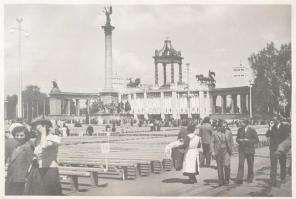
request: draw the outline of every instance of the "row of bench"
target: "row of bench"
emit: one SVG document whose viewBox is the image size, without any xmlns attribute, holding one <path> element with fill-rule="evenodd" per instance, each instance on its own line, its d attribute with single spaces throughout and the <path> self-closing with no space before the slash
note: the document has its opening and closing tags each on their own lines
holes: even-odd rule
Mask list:
<svg viewBox="0 0 296 199">
<path fill-rule="evenodd" d="M 93 182 L 97 182 L 92 178 L 110 178 L 124 180 L 131 179 L 135 179 L 139 176 L 148 176 L 152 173 L 160 173 L 163 171 L 168 171 L 172 169 L 172 164 L 170 160 L 164 158 L 164 146 L 176 138 L 162 138 L 158 137 L 145 140 L 128 140 L 112 143 L 111 144 L 111 152 L 108 156 L 108 171 L 105 167 L 105 156 L 101 154 L 98 145 L 94 144 L 74 146 L 69 145 L 65 146 L 66 151 L 61 150 L 59 153 L 59 160 L 61 167 L 61 175 L 69 176 L 71 185 L 73 190 L 78 190 L 78 179 L 80 176 L 85 177 L 89 177 L 92 186 L 98 186 Z M 266 139 L 262 139 L 255 147 L 262 147 L 268 145 L 268 141 Z M 237 152 L 239 146 L 235 145 L 234 148 L 234 152 Z"/>
<path fill-rule="evenodd" d="M 108 170 L 100 167 L 92 167 L 70 166 L 59 166 L 59 172 L 60 176 L 66 176 L 69 180 L 70 186 L 72 191 L 79 191 L 79 177 L 89 178 L 89 182 L 92 187 L 103 186 L 107 186 L 107 183 L 100 183 L 98 179 L 107 178 L 112 178 L 122 180 L 134 180 L 138 176 L 148 176 L 152 173 L 158 174 L 164 171 L 170 171 L 172 168 L 172 163 L 170 159 L 164 159 L 163 162 L 153 161 L 149 164 L 150 163 L 139 163 L 136 165 L 116 166 L 114 165 L 109 167 Z"/>
</svg>

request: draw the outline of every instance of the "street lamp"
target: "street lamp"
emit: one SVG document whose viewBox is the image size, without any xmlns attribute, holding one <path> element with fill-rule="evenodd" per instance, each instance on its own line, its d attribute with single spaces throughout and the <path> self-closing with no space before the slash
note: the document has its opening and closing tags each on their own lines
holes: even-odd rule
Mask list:
<svg viewBox="0 0 296 199">
<path fill-rule="evenodd" d="M 252 105 L 252 86 L 254 85 L 254 81 L 253 80 L 249 80 L 250 85 L 249 83 L 250 91 L 250 102 L 249 106 L 250 112 L 250 118 L 254 117 L 253 116 Z"/>
<path fill-rule="evenodd" d="M 190 94 L 189 81 L 189 68 L 190 64 L 188 63 L 186 63 L 187 77 L 187 110 L 188 118 L 191 118 L 190 102 L 190 96 L 191 98 Z"/>
<path fill-rule="evenodd" d="M 11 30 L 9 31 L 14 32 L 14 30 L 17 30 L 18 32 L 18 72 L 19 76 L 18 93 L 18 101 L 17 116 L 18 118 L 22 118 L 23 114 L 22 105 L 22 76 L 21 55 L 22 42 L 21 38 L 21 34 L 24 33 L 25 36 L 28 36 L 30 34 L 26 32 L 26 31 L 22 29 L 21 25 L 23 20 L 22 16 L 20 16 L 16 18 L 18 25 L 17 27 L 13 27 L 9 29 Z"/>
</svg>

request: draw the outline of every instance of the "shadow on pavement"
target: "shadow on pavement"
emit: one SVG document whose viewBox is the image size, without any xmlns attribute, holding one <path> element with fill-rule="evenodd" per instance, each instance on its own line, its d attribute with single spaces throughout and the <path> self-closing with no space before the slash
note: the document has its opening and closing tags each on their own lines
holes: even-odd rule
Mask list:
<svg viewBox="0 0 296 199">
<path fill-rule="evenodd" d="M 217 184 L 219 183 L 218 179 L 205 179 L 204 182 L 206 184 L 214 184 L 212 183 Z"/>
<path fill-rule="evenodd" d="M 265 166 L 267 167 L 263 167 L 256 171 L 256 175 L 265 175 L 266 173 L 265 174 L 266 170 L 270 170 L 270 166 Z"/>
<path fill-rule="evenodd" d="M 164 183 L 185 183 L 189 180 L 188 179 L 174 178 L 169 178 L 171 179 L 165 179 L 161 181 Z"/>
</svg>

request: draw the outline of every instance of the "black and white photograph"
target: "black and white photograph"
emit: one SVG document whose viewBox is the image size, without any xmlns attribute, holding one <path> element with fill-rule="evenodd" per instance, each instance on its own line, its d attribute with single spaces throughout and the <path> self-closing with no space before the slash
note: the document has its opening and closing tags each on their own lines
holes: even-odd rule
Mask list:
<svg viewBox="0 0 296 199">
<path fill-rule="evenodd" d="M 3 2 L 2 7 L 2 54 L 1 109 L 2 152 L 3 174 L 1 191 L 4 197 L 15 196 L 110 196 L 185 197 L 295 197 L 293 190 L 294 154 L 292 149 L 293 137 L 293 112 L 295 115 L 295 88 L 292 69 L 295 63 L 295 43 L 293 44 L 293 26 L 295 14 L 295 1 L 246 1 L 230 2 L 156 1 L 114 1 L 72 2 Z"/>
</svg>

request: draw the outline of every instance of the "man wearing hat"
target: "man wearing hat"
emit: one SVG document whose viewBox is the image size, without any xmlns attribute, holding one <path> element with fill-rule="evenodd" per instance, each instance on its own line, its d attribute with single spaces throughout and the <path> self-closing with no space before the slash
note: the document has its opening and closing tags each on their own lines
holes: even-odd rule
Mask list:
<svg viewBox="0 0 296 199">
<path fill-rule="evenodd" d="M 210 119 L 209 117 L 205 117 L 203 120 L 202 124 L 199 130 L 200 138 L 201 136 L 201 141 L 202 145 L 203 153 L 201 160 L 201 166 L 204 166 L 205 159 L 206 161 L 205 167 L 210 167 L 211 161 L 211 147 L 210 149 L 213 133 L 213 129 L 210 123 Z"/>
<path fill-rule="evenodd" d="M 227 122 L 222 120 L 219 120 L 218 124 L 218 128 L 216 132 L 214 132 L 212 141 L 211 146 L 212 156 L 214 156 L 216 160 L 217 164 L 218 177 L 219 185 L 220 186 L 229 184 L 230 176 L 230 167 L 231 157 L 233 145 L 233 140 L 231 131 L 228 127 Z"/>
<path fill-rule="evenodd" d="M 242 123 L 242 127 L 238 129 L 237 137 L 236 140 L 239 146 L 238 148 L 239 156 L 239 164 L 237 176 L 237 181 L 235 181 L 239 184 L 242 184 L 243 180 L 244 172 L 244 164 L 245 160 L 247 160 L 248 168 L 247 182 L 250 183 L 253 181 L 254 173 L 254 163 L 255 147 L 254 145 L 259 142 L 258 136 L 256 130 L 250 127 L 249 126 L 249 121 L 245 119 Z"/>
</svg>

